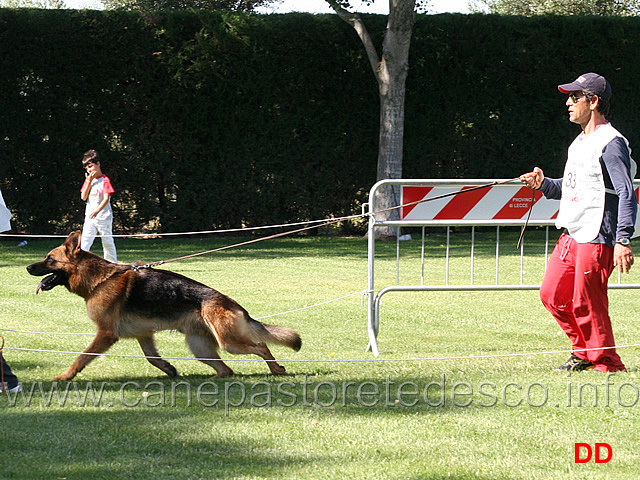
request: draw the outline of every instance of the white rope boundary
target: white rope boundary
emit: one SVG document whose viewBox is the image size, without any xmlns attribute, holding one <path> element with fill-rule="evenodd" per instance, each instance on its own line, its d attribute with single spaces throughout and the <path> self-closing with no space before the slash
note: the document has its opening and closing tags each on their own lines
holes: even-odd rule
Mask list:
<svg viewBox="0 0 640 480">
<path fill-rule="evenodd" d="M 297 312 L 325 305 L 357 295 L 362 295 L 366 294 L 367 290 L 363 290 L 340 297 L 315 304 L 302 307 L 278 313 L 255 318 L 251 317 L 255 320 L 260 320 Z M 58 335 L 81 336 L 95 336 L 95 333 L 67 332 L 51 332 L 31 331 L 0 328 L 0 331 L 18 333 L 40 335 Z M 172 330 L 162 330 L 155 333 L 169 332 Z"/>
<path fill-rule="evenodd" d="M 639 344 L 626 345 L 575 350 L 561 350 L 537 352 L 514 353 L 483 355 L 432 357 L 389 358 L 357 359 L 294 359 L 272 360 L 237 358 L 208 358 L 186 357 L 148 356 L 133 355 L 100 353 L 91 353 L 68 351 L 23 348 L 17 347 L 4 347 L 5 350 L 73 355 L 83 355 L 101 357 L 152 359 L 199 361 L 247 362 L 249 363 L 262 362 L 293 363 L 378 363 L 401 362 L 438 361 L 465 360 L 504 358 L 558 354 L 563 354 L 575 352 L 583 352 L 596 350 L 619 349 L 636 347 L 640 347 L 640 343 Z"/>
<path fill-rule="evenodd" d="M 363 290 L 361 291 L 350 294 L 337 298 L 323 302 L 287 311 L 269 315 L 260 317 L 254 318 L 254 320 L 261 320 L 291 313 L 293 313 L 313 308 L 325 305 L 344 299 L 357 295 L 365 295 L 367 292 L 367 290 Z"/>
<path fill-rule="evenodd" d="M 369 214 L 357 214 L 348 216 L 328 218 L 319 220 L 314 220 L 283 224 L 279 224 L 263 226 L 213 230 L 179 232 L 159 233 L 120 234 L 106 235 L 96 235 L 97 238 L 107 237 L 116 238 L 155 238 L 169 236 L 183 236 L 198 235 L 249 232 L 259 230 L 282 228 L 324 223 L 329 221 L 336 222 L 350 220 L 367 216 Z M 67 238 L 69 235 L 55 234 L 34 234 L 0 233 L 0 237 L 17 238 Z"/>
<path fill-rule="evenodd" d="M 534 356 L 613 349 L 640 347 L 640 344 L 627 345 L 576 350 L 559 350 L 551 351 L 481 355 L 438 357 L 427 357 L 355 359 L 291 360 L 272 360 L 227 358 L 161 357 L 100 353 L 90 353 L 66 351 L 22 348 L 4 346 L 5 350 L 73 355 L 82 355 L 108 357 L 200 361 L 207 361 L 218 360 L 226 362 L 266 362 L 293 363 L 375 363 L 398 362 L 433 361 L 466 360 Z M 182 236 L 245 232 L 288 227 L 321 223 L 329 221 L 336 222 L 365 217 L 369 214 L 362 214 L 293 223 L 243 228 L 198 231 L 162 233 L 117 234 L 108 236 L 115 238 L 155 238 L 169 236 Z M 283 312 L 255 318 L 256 321 L 305 310 L 328 304 L 357 295 L 367 295 L 367 289 L 327 301 Z M 94 336 L 94 333 L 56 332 L 43 332 L 16 330 L 0 328 L 0 331 L 29 334 L 44 335 L 61 335 Z M 69 235 L 8 234 L 0 233 L 0 237 L 17 238 L 65 238 Z M 99 234 L 95 237 L 107 237 Z"/>
<path fill-rule="evenodd" d="M 9 347 L 5 346 L 4 349 L 9 350 L 70 355 L 81 355 L 126 358 L 131 358 L 200 361 L 220 360 L 226 362 L 270 362 L 293 363 L 376 363 L 399 362 L 434 361 L 467 360 L 501 358 L 507 358 L 545 355 L 602 350 L 640 347 L 640 344 L 630 344 L 617 346 L 575 350 L 558 350 L 550 351 L 481 355 L 437 357 L 417 357 L 399 358 L 347 359 L 297 360 L 293 359 L 277 360 L 249 359 L 228 358 L 224 359 L 218 358 L 174 357 L 149 356 L 83 352 Z M 330 300 L 283 312 L 256 318 L 253 320 L 259 320 L 297 312 L 325 305 L 357 295 L 366 295 L 367 289 Z M 95 336 L 95 333 L 66 332 L 49 332 L 31 331 L 0 328 L 0 331 L 26 334 L 43 335 Z"/>
</svg>

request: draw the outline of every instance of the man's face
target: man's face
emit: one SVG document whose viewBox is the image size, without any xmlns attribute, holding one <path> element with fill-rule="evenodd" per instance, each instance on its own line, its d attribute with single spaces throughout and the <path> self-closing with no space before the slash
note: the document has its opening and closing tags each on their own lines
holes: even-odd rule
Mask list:
<svg viewBox="0 0 640 480">
<path fill-rule="evenodd" d="M 579 92 L 572 92 L 566 102 L 568 109 L 570 121 L 577 124 L 584 125 L 589 122 L 591 115 L 591 103 L 582 92 L 578 91 Z"/>
</svg>

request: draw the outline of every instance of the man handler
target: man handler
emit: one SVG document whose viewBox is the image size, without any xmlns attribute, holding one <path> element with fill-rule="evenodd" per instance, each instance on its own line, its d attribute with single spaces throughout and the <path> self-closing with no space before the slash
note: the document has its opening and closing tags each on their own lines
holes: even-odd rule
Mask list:
<svg viewBox="0 0 640 480">
<path fill-rule="evenodd" d="M 608 310 L 607 283 L 616 265 L 623 272 L 628 272 L 634 262 L 630 241 L 633 234 L 637 211 L 637 204 L 632 182 L 635 171 L 635 162 L 631 159 L 628 141 L 607 121 L 612 93 L 610 85 L 604 77 L 594 73 L 585 73 L 572 82 L 558 86 L 559 91 L 569 96 L 566 102 L 570 121 L 581 126 L 582 131 L 570 146 L 563 177 L 559 179 L 546 178 L 539 167 L 519 177 L 529 188 L 538 189 L 548 198 L 561 200 L 556 226 L 564 229 L 550 258 L 540 291 L 540 299 L 572 342 L 572 354 L 568 361 L 555 370 L 559 371 L 580 371 L 593 369 L 604 372 L 614 372 L 626 369 L 615 349 L 615 342 Z"/>
</svg>

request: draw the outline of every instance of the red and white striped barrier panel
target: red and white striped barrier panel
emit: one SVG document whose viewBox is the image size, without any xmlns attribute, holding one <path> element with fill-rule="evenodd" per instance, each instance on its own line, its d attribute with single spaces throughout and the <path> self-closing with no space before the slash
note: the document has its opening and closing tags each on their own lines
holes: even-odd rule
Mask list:
<svg viewBox="0 0 640 480">
<path fill-rule="evenodd" d="M 477 187 L 479 185 L 459 186 L 402 186 L 402 205 L 414 202 L 424 202 L 402 207 L 402 220 L 412 221 L 453 220 L 478 221 L 525 220 L 529 212 L 533 191 L 521 185 L 503 184 L 428 201 L 432 198 Z M 534 203 L 530 219 L 533 222 L 539 221 L 552 224 L 557 216 L 560 202 L 556 200 L 549 200 L 540 192 L 536 190 Z M 636 199 L 639 195 L 639 189 L 636 187 Z M 636 231 L 639 230 L 637 221 Z"/>
</svg>

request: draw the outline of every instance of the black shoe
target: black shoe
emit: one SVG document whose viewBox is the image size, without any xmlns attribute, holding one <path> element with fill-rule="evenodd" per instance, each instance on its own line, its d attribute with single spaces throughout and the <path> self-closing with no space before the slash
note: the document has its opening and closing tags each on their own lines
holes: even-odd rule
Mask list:
<svg viewBox="0 0 640 480">
<path fill-rule="evenodd" d="M 559 372 L 566 371 L 580 371 L 591 370 L 595 368 L 595 365 L 591 362 L 582 359 L 572 353 L 568 361 L 564 364 L 553 370 Z"/>
</svg>

